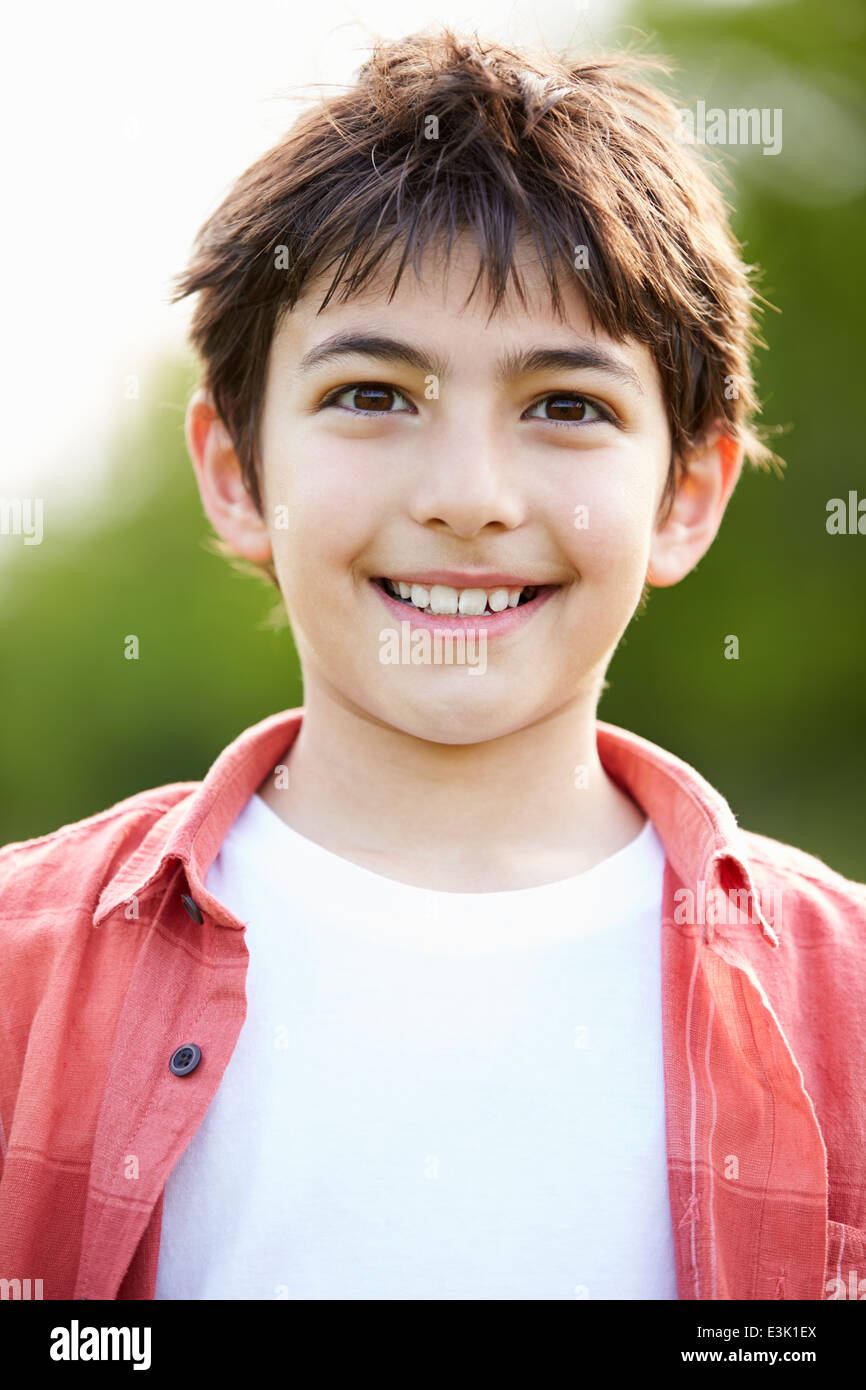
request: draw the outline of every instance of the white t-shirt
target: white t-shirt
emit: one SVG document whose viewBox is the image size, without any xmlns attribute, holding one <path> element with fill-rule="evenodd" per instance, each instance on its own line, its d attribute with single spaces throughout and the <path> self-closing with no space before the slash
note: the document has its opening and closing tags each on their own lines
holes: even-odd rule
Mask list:
<svg viewBox="0 0 866 1390">
<path fill-rule="evenodd" d="M 666 1159 L 661 1023 L 660 940 L 664 849 L 651 822 L 623 849 L 579 876 L 514 892 L 452 893 L 407 886 L 343 859 L 292 830 L 255 794 L 233 824 L 206 878 L 206 888 L 246 924 L 248 1012 L 234 1052 L 206 1115 L 166 1183 L 156 1299 L 435 1300 L 676 1299 Z"/>
</svg>

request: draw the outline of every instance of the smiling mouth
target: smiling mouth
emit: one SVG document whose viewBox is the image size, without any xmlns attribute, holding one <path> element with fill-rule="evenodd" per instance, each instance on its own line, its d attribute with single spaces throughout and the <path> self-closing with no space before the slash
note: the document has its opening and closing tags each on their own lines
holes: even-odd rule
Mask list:
<svg viewBox="0 0 866 1390">
<path fill-rule="evenodd" d="M 517 608 L 530 603 L 542 593 L 559 586 L 528 585 L 523 587 L 467 588 L 459 590 L 450 586 L 441 584 L 427 585 L 381 577 L 372 581 L 391 598 L 414 610 L 437 616 L 472 617 L 493 616 L 510 608 Z"/>
</svg>

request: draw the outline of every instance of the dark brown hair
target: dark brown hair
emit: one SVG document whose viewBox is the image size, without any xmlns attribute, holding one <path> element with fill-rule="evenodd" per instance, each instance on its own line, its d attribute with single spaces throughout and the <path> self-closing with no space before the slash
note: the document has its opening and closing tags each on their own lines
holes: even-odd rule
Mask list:
<svg viewBox="0 0 866 1390">
<path fill-rule="evenodd" d="M 560 276 L 571 276 L 583 291 L 592 323 L 617 340 L 630 336 L 650 348 L 660 372 L 673 441 L 667 500 L 671 501 L 678 463 L 718 417 L 755 464 L 775 459 L 752 423 L 758 409 L 749 362 L 755 345 L 753 269 L 744 264 L 728 224 L 725 204 L 700 153 L 681 139 L 677 108 L 651 79 L 669 73 L 661 61 L 629 52 L 591 56 L 520 51 L 443 29 L 376 44 L 348 91 L 317 100 L 275 145 L 244 172 L 198 233 L 187 269 L 177 278 L 172 302 L 198 292 L 189 336 L 203 363 L 203 379 L 236 448 L 246 487 L 262 512 L 257 427 L 272 337 L 312 276 L 334 269 L 321 309 L 341 286 L 340 302 L 361 289 L 393 247 L 401 254 L 389 292 L 391 298 L 408 263 L 418 273 L 425 246 L 442 238 L 449 252 L 456 233 L 469 230 L 479 249 L 478 281 L 485 276 L 494 314 L 512 277 L 521 302 L 524 290 L 512 257 L 518 237 L 532 240 L 544 270 L 554 312 L 561 315 Z M 260 567 L 276 583 L 271 564 Z"/>
</svg>

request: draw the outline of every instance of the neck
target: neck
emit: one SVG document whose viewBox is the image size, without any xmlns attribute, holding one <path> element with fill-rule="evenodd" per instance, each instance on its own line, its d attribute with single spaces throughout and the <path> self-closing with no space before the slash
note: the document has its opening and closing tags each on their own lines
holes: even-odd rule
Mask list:
<svg viewBox="0 0 866 1390">
<path fill-rule="evenodd" d="M 489 891 L 532 886 L 582 872 L 632 841 L 646 822 L 642 810 L 607 776 L 596 752 L 594 700 L 580 700 L 510 734 L 479 743 L 456 745 L 429 742 L 385 724 L 322 690 L 308 687 L 303 722 L 288 757 L 288 788 L 276 788 L 270 775 L 258 790 L 266 802 L 292 829 L 332 851 L 394 879 L 449 891 Z"/>
</svg>

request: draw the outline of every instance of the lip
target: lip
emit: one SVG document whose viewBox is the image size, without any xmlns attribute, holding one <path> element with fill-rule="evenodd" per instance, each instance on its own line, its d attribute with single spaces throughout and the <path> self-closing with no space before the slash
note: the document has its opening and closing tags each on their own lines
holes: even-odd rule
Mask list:
<svg viewBox="0 0 866 1390">
<path fill-rule="evenodd" d="M 428 614 L 410 604 L 392 598 L 372 577 L 369 583 L 388 610 L 399 621 L 408 621 L 413 628 L 452 634 L 472 632 L 495 636 L 513 632 L 530 622 L 547 601 L 562 589 L 561 585 L 540 586 L 535 598 L 518 607 L 506 609 L 498 613 L 454 619 L 451 615 Z M 451 582 L 443 579 L 429 579 L 428 583 Z M 491 581 L 507 588 L 506 580 Z M 512 581 L 511 587 L 518 587 L 519 581 Z M 486 587 L 479 581 L 475 587 Z M 416 574 L 416 582 L 422 582 Z M 461 587 L 473 587 L 467 583 Z"/>
</svg>

